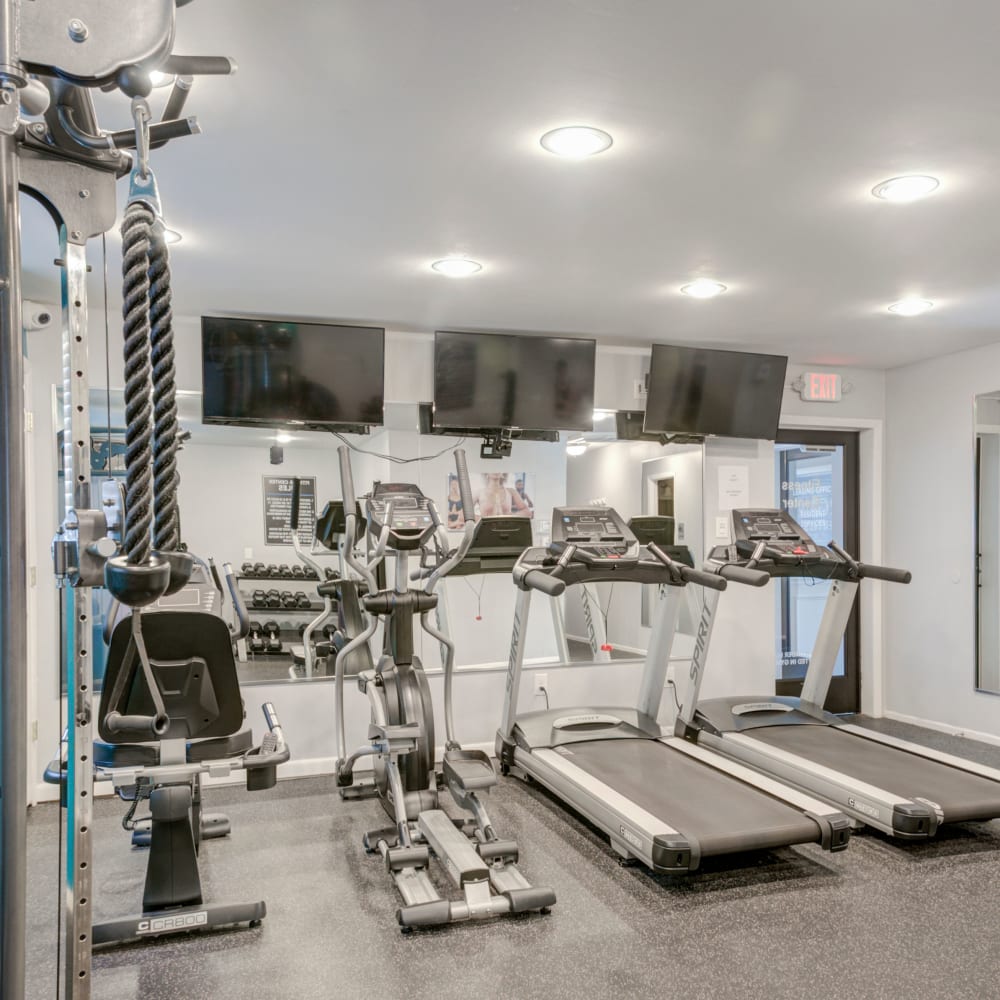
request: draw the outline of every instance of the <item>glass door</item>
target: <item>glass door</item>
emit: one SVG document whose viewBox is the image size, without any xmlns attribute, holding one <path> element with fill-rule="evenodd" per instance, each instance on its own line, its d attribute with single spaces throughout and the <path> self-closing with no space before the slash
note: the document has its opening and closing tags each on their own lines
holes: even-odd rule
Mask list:
<svg viewBox="0 0 1000 1000">
<path fill-rule="evenodd" d="M 835 540 L 854 556 L 858 554 L 858 435 L 850 432 L 781 431 L 776 442 L 776 504 L 788 512 L 819 545 Z M 776 603 L 776 693 L 799 696 L 831 584 L 827 581 L 788 577 L 779 581 Z M 859 711 L 859 640 L 858 607 L 855 603 L 835 667 L 826 709 L 837 714 Z"/>
</svg>

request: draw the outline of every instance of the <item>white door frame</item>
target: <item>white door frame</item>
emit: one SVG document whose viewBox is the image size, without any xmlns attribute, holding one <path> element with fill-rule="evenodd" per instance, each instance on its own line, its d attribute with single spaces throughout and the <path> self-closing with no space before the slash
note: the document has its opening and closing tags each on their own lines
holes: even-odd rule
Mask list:
<svg viewBox="0 0 1000 1000">
<path fill-rule="evenodd" d="M 880 419 L 857 418 L 845 416 L 791 415 L 780 420 L 780 430 L 824 430 L 857 432 L 859 437 L 859 525 L 862 547 L 859 557 L 864 561 L 880 564 L 883 559 L 884 532 L 883 517 L 884 475 L 883 443 L 884 439 L 884 421 Z M 859 590 L 859 604 L 861 615 L 860 644 L 860 706 L 863 713 L 877 718 L 884 714 L 884 587 L 894 585 L 868 580 Z"/>
</svg>

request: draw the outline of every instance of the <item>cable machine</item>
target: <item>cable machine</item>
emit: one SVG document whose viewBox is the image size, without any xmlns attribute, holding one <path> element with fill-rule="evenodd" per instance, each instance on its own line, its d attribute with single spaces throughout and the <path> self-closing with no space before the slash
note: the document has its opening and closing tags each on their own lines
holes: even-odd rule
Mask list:
<svg viewBox="0 0 1000 1000">
<path fill-rule="evenodd" d="M 150 670 L 142 645 L 140 607 L 183 579 L 187 558 L 176 551 L 176 434 L 169 290 L 159 199 L 148 159 L 150 151 L 200 129 L 183 111 L 195 74 L 231 74 L 236 66 L 229 58 L 174 56 L 175 15 L 190 0 L 102 0 L 100 4 L 68 0 L 0 0 L 0 200 L 3 210 L 0 244 L 0 594 L 0 712 L 2 879 L 0 883 L 0 1000 L 21 1000 L 24 994 L 27 761 L 25 451 L 19 193 L 29 194 L 45 207 L 59 231 L 62 305 L 65 507 L 52 549 L 58 586 L 72 590 L 67 708 L 66 846 L 63 876 L 65 997 L 86 1000 L 91 997 L 93 724 L 92 587 L 104 585 L 133 609 L 136 669 Z M 116 181 L 129 174 L 130 189 L 123 230 L 128 495 L 124 518 L 116 484 L 97 497 L 91 483 L 87 313 L 86 242 L 110 230 L 116 218 Z M 118 92 L 131 100 L 132 128 L 113 132 L 99 128 L 93 89 Z M 154 69 L 176 76 L 161 120 L 153 123 L 147 101 Z M 163 724 L 160 711 L 147 721 L 152 733 Z"/>
</svg>

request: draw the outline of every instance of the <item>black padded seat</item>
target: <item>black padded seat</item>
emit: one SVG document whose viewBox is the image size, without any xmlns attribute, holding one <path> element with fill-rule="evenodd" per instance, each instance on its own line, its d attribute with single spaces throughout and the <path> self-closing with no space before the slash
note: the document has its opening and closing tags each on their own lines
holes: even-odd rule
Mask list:
<svg viewBox="0 0 1000 1000">
<path fill-rule="evenodd" d="M 141 627 L 152 669 L 165 704 L 170 723 L 163 739 L 190 739 L 225 738 L 239 732 L 244 723 L 243 707 L 229 629 L 221 618 L 201 612 L 175 611 L 147 611 L 142 614 Z M 149 743 L 149 730 L 109 731 L 106 720 L 112 710 L 131 716 L 151 716 L 154 709 L 152 698 L 136 657 L 126 655 L 131 649 L 131 621 L 127 617 L 116 624 L 110 644 L 98 718 L 98 732 L 103 741 L 117 745 Z"/>
<path fill-rule="evenodd" d="M 160 743 L 113 744 L 95 739 L 93 746 L 93 757 L 96 768 L 150 767 L 160 765 Z M 246 728 L 231 736 L 190 741 L 187 745 L 186 757 L 187 763 L 193 763 L 242 756 L 253 748 L 252 729 Z"/>
</svg>

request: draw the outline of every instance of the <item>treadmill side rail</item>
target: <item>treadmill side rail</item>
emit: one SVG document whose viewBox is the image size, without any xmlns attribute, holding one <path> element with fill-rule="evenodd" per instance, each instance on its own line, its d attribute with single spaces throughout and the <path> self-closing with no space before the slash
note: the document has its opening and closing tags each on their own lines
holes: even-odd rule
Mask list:
<svg viewBox="0 0 1000 1000">
<path fill-rule="evenodd" d="M 527 752 L 515 748 L 515 765 L 586 816 L 609 836 L 614 847 L 624 858 L 637 858 L 657 873 L 691 872 L 698 868 L 701 858 L 700 846 L 690 838 L 681 834 L 664 821 L 647 812 L 611 787 L 572 763 L 556 751 L 542 748 Z"/>
<path fill-rule="evenodd" d="M 699 741 L 714 751 L 832 804 L 856 820 L 890 835 L 906 839 L 923 839 L 934 835 L 939 824 L 939 812 L 933 805 L 909 800 L 798 755 L 774 747 L 741 733 L 729 733 L 721 737 L 702 731 Z"/>
<path fill-rule="evenodd" d="M 1000 783 L 1000 770 L 963 758 L 872 730 L 847 723 L 838 723 L 836 727 L 858 736 L 920 756 Z"/>
<path fill-rule="evenodd" d="M 798 790 L 750 768 L 730 758 L 724 757 L 701 746 L 677 737 L 665 737 L 661 742 L 710 766 L 757 788 L 799 809 L 818 825 L 820 832 L 819 842 L 824 849 L 834 851 L 845 850 L 849 843 L 853 823 L 844 812 L 826 802 L 805 794 Z"/>
</svg>

